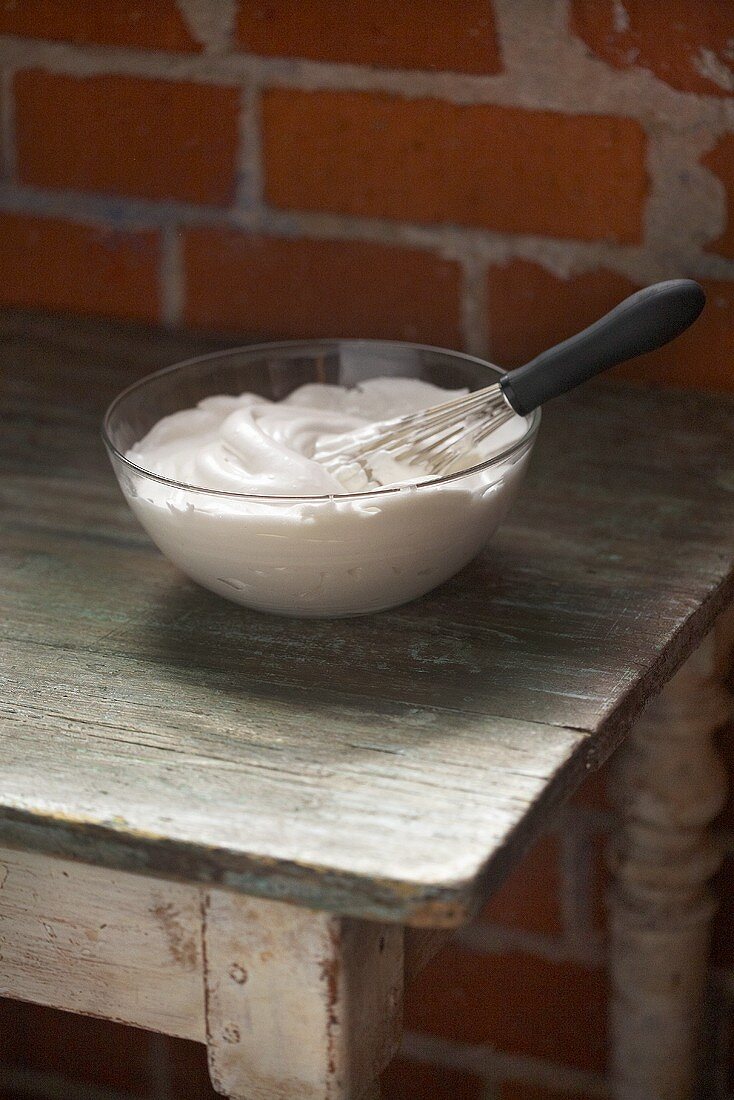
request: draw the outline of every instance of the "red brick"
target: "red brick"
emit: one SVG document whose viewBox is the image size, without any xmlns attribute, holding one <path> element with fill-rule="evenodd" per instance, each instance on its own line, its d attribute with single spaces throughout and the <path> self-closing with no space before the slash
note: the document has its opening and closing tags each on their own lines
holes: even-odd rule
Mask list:
<svg viewBox="0 0 734 1100">
<path fill-rule="evenodd" d="M 698 388 L 716 391 L 734 391 L 734 282 L 701 280 L 707 295 L 707 304 L 702 315 L 692 328 L 668 346 L 615 369 L 613 377 L 664 386 L 676 386 L 684 388 Z"/>
<path fill-rule="evenodd" d="M 118 1090 L 137 1096 L 149 1097 L 152 1086 L 150 1078 L 150 1034 L 145 1031 L 21 1002 L 0 999 L 0 1033 L 3 1037 L 3 1061 L 18 1069 L 57 1074 L 72 1081 Z M 69 1096 L 76 1092 L 70 1082 Z"/>
<path fill-rule="evenodd" d="M 265 337 L 361 336 L 417 340 L 453 347 L 461 343 L 459 312 L 460 273 L 457 265 L 422 251 L 360 242 L 294 240 L 248 235 L 231 230 L 191 229 L 184 234 L 184 253 L 187 285 L 185 320 L 192 325 Z"/>
<path fill-rule="evenodd" d="M 636 121 L 608 116 L 574 116 L 493 105 L 461 106 L 430 99 L 406 100 L 385 95 L 330 91 L 308 92 L 275 89 L 265 92 L 263 103 L 263 139 L 267 200 L 277 207 L 333 211 L 354 215 L 429 223 L 445 222 L 480 226 L 499 231 L 543 234 L 587 240 L 640 241 L 646 182 L 644 133 Z"/>
<path fill-rule="evenodd" d="M 405 1009 L 406 1027 L 461 1043 L 491 1045 L 509 1054 L 537 1057 L 599 1073 L 604 1068 L 607 989 L 605 972 L 568 962 L 562 963 L 520 953 L 478 956 L 454 946 L 445 949 L 429 964 L 408 991 Z"/>
<path fill-rule="evenodd" d="M 714 173 L 721 181 L 724 187 L 726 196 L 726 222 L 724 230 L 721 236 L 706 246 L 707 251 L 715 252 L 730 258 L 734 258 L 734 135 L 728 134 L 721 138 L 710 152 L 702 158 L 702 163 Z"/>
<path fill-rule="evenodd" d="M 712 965 L 734 971 L 734 855 L 727 855 L 719 872 L 714 881 L 714 888 L 719 904 L 714 920 L 712 939 Z"/>
<path fill-rule="evenodd" d="M 156 321 L 159 314 L 158 268 L 159 258 L 159 236 L 153 231 L 123 231 L 103 229 L 56 219 L 2 213 L 0 217 L 0 300 L 4 305 L 61 310 Z"/>
<path fill-rule="evenodd" d="M 161 1036 L 159 1041 L 165 1044 L 166 1056 L 169 1069 L 168 1086 L 166 1093 L 167 1100 L 217 1100 L 218 1095 L 213 1089 L 209 1076 L 207 1062 L 207 1053 L 205 1045 L 181 1039 Z"/>
<path fill-rule="evenodd" d="M 729 776 L 729 788 L 726 805 L 717 821 L 718 824 L 729 829 L 734 829 L 734 724 L 730 723 L 718 732 L 716 736 L 716 747 L 718 752 L 724 760 Z"/>
<path fill-rule="evenodd" d="M 5 0 L 0 6 L 0 33 L 5 34 L 70 42 L 79 45 L 94 44 L 174 51 L 197 52 L 203 47 L 191 36 L 174 0 L 98 0 Z"/>
<path fill-rule="evenodd" d="M 490 345 L 493 359 L 505 366 L 519 365 L 591 323 L 636 289 L 635 285 L 616 273 L 601 270 L 564 280 L 554 275 L 539 265 L 522 260 L 514 260 L 506 265 L 490 268 L 488 278 Z"/>
<path fill-rule="evenodd" d="M 484 0 L 465 0 L 443 4 L 439 11 L 434 0 L 413 0 L 407 5 L 397 5 L 389 0 L 353 0 L 347 6 L 337 0 L 325 3 L 305 4 L 296 0 L 240 0 L 235 33 L 242 48 L 263 55 L 288 55 L 320 60 L 361 64 L 379 67 L 448 70 L 477 74 L 495 74 L 502 69 L 491 4 Z"/>
<path fill-rule="evenodd" d="M 484 1082 L 477 1077 L 444 1067 L 423 1065 L 403 1059 L 395 1059 L 381 1077 L 381 1100 L 482 1100 L 484 1093 Z"/>
<path fill-rule="evenodd" d="M 505 366 L 517 365 L 586 326 L 639 287 L 618 274 L 602 269 L 566 280 L 558 277 L 536 264 L 518 260 L 490 270 L 488 282 L 491 352 L 493 360 Z M 702 315 L 691 329 L 668 346 L 616 368 L 607 377 L 647 384 L 728 391 L 734 390 L 734 282 L 703 281 L 708 296 L 708 303 Z"/>
<path fill-rule="evenodd" d="M 610 809 L 610 801 L 608 791 L 611 764 L 610 760 L 599 769 L 590 773 L 571 798 L 571 804 L 585 808 L 606 810 Z"/>
<path fill-rule="evenodd" d="M 575 1092 L 571 1093 L 565 1090 L 548 1089 L 543 1086 L 519 1081 L 506 1081 L 500 1086 L 498 1100 L 592 1100 L 584 1093 Z"/>
<path fill-rule="evenodd" d="M 596 931 L 601 937 L 606 938 L 608 926 L 607 897 L 610 885 L 611 875 L 609 865 L 610 846 L 612 842 L 610 834 L 595 834 L 591 839 L 591 878 L 589 886 L 590 894 L 589 899 L 592 921 Z"/>
<path fill-rule="evenodd" d="M 664 9 L 648 0 L 624 0 L 623 5 L 614 0 L 573 0 L 570 26 L 596 55 L 618 69 L 640 68 L 649 70 L 672 87 L 681 91 L 714 95 L 729 95 L 734 87 L 731 42 L 734 37 L 734 10 L 730 3 L 719 0 L 666 0 Z M 711 73 L 720 73 L 718 80 Z"/>
<path fill-rule="evenodd" d="M 173 199 L 195 203 L 228 204 L 234 196 L 237 168 L 239 93 L 233 88 L 120 76 L 74 77 L 27 69 L 15 76 L 18 171 L 22 182 L 42 187 L 97 191 L 154 199 Z"/>
<path fill-rule="evenodd" d="M 563 935 L 563 924 L 561 904 L 561 886 L 559 860 L 559 842 L 556 836 L 548 835 L 539 840 L 484 908 L 482 915 L 485 919 L 536 933 L 558 936 Z"/>
</svg>

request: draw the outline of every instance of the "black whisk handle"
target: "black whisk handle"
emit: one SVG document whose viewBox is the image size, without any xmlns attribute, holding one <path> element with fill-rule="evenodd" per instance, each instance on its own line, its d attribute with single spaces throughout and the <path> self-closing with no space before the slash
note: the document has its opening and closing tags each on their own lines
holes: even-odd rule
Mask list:
<svg viewBox="0 0 734 1100">
<path fill-rule="evenodd" d="M 545 402 L 579 385 L 607 368 L 660 347 L 677 337 L 695 321 L 705 304 L 705 294 L 700 285 L 693 280 L 680 279 L 661 282 L 643 289 L 627 298 L 606 315 L 584 330 L 541 354 L 527 364 L 503 375 L 499 382 L 509 403 L 517 413 L 524 415 Z"/>
</svg>

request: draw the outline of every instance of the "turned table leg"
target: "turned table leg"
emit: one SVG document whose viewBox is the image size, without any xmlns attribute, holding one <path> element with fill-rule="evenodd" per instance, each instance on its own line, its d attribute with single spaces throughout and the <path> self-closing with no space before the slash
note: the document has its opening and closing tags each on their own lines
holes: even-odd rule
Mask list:
<svg viewBox="0 0 734 1100">
<path fill-rule="evenodd" d="M 612 996 L 611 1021 L 613 1092 L 614 1100 L 689 1100 L 693 1096 L 708 957 L 710 923 L 715 906 L 708 884 L 721 859 L 709 826 L 722 807 L 726 791 L 725 771 L 713 747 L 712 734 L 731 716 L 731 697 L 725 685 L 726 663 L 730 648 L 732 618 L 728 614 L 645 711 L 620 754 L 614 783 L 623 821 L 613 853 L 614 881 L 610 899 Z"/>
<path fill-rule="evenodd" d="M 379 1075 L 398 1047 L 401 1022 L 403 971 L 403 928 L 347 919 L 278 902 L 255 899 L 218 889 L 206 894 L 203 917 L 205 960 L 207 1039 L 210 1073 L 215 1089 L 233 1100 L 376 1100 Z"/>
</svg>

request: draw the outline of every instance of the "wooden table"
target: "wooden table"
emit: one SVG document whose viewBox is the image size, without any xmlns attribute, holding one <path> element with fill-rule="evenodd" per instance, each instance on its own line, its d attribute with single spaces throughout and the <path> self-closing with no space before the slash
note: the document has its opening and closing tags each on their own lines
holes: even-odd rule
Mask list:
<svg viewBox="0 0 734 1100">
<path fill-rule="evenodd" d="M 566 796 L 615 749 L 646 703 L 695 650 L 733 594 L 731 552 L 734 527 L 734 401 L 716 397 L 592 386 L 548 409 L 521 502 L 483 556 L 440 590 L 399 610 L 359 619 L 309 622 L 267 617 L 220 600 L 181 577 L 153 548 L 122 502 L 97 435 L 101 413 L 111 396 L 139 374 L 205 348 L 197 341 L 102 324 L 5 313 L 0 319 L 5 418 L 0 439 L 3 473 L 0 855 L 1 993 L 206 1041 L 215 1088 L 241 1100 L 367 1098 L 398 1042 L 404 966 L 416 969 L 441 931 L 467 922 Z M 697 652 L 636 729 L 628 762 L 626 812 L 613 905 L 615 1086 L 618 1097 L 674 1100 L 689 1094 L 710 907 L 705 887 L 716 860 L 706 828 L 724 794 L 709 735 L 730 707 L 710 642 Z"/>
</svg>

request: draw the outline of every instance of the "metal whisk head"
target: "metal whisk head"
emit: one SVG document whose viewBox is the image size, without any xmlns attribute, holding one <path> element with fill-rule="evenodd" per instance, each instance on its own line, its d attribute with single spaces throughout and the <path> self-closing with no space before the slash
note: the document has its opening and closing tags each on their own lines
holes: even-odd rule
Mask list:
<svg viewBox="0 0 734 1100">
<path fill-rule="evenodd" d="M 420 412 L 373 424 L 350 436 L 342 436 L 317 449 L 313 457 L 349 487 L 365 478 L 369 484 L 374 482 L 372 464 L 382 455 L 408 465 L 416 464 L 431 476 L 448 472 L 454 464 L 516 413 L 524 416 L 543 403 L 575 387 L 609 367 L 664 345 L 685 330 L 699 315 L 706 301 L 702 288 L 693 280 L 677 279 L 658 283 L 636 292 L 595 323 L 513 371 L 507 372 L 493 385 Z"/>
<path fill-rule="evenodd" d="M 360 472 L 372 482 L 372 461 L 378 456 L 387 457 L 407 465 L 418 465 L 424 474 L 441 475 L 515 414 L 498 383 L 493 385 L 424 410 L 373 424 L 347 436 L 340 436 L 317 448 L 312 457 L 333 474 L 354 480 L 354 475 Z"/>
</svg>

